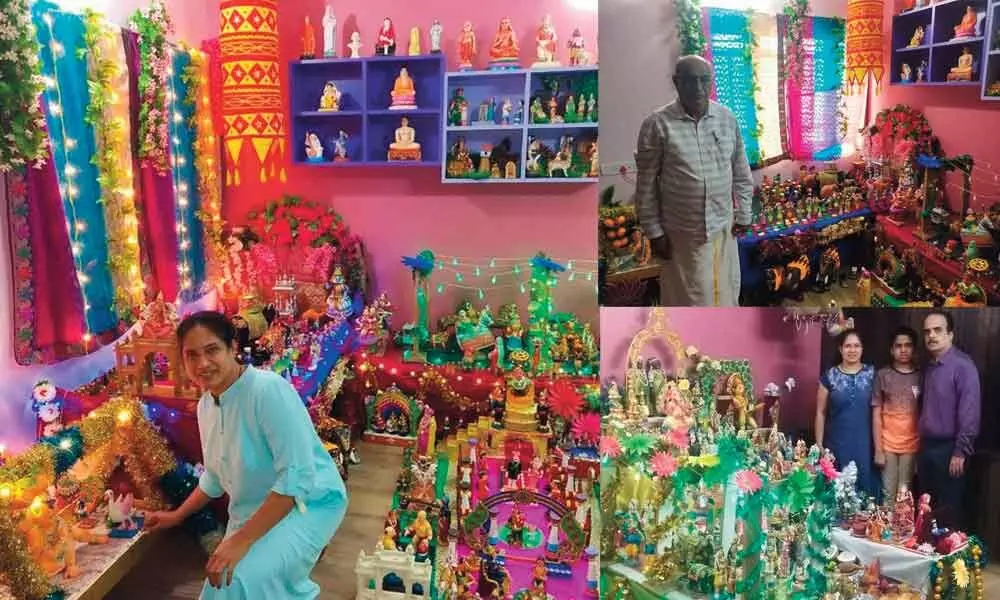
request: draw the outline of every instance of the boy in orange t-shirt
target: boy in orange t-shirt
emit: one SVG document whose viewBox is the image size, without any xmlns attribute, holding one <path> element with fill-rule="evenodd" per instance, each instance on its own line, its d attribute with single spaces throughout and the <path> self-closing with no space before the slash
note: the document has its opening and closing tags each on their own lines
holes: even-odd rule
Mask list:
<svg viewBox="0 0 1000 600">
<path fill-rule="evenodd" d="M 917 333 L 909 327 L 901 327 L 894 332 L 891 349 L 892 365 L 879 370 L 876 376 L 872 395 L 873 415 L 874 461 L 882 470 L 885 506 L 894 505 L 899 490 L 903 488 L 911 489 L 915 456 L 919 449 L 919 403 L 921 376 L 914 360 L 914 352 L 917 340 Z"/>
</svg>

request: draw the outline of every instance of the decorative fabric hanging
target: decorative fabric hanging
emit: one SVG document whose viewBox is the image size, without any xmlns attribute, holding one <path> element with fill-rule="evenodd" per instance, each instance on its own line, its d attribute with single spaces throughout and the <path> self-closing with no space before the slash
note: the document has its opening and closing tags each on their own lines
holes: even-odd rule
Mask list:
<svg viewBox="0 0 1000 600">
<path fill-rule="evenodd" d="M 250 146 L 255 168 L 259 169 L 259 180 L 264 183 L 277 176 L 282 182 L 286 180 L 284 166 L 285 142 L 281 83 L 279 73 L 279 53 L 277 0 L 223 0 L 220 5 L 220 47 L 222 78 L 222 109 L 227 185 L 241 185 L 241 166 L 246 165 L 243 156 L 245 146 Z"/>
<path fill-rule="evenodd" d="M 876 94 L 880 91 L 881 82 L 884 71 L 883 56 L 883 26 L 884 4 L 883 0 L 848 0 L 846 30 L 846 76 L 848 91 L 851 94 L 863 91 L 867 79 L 870 73 L 876 84 Z"/>
</svg>

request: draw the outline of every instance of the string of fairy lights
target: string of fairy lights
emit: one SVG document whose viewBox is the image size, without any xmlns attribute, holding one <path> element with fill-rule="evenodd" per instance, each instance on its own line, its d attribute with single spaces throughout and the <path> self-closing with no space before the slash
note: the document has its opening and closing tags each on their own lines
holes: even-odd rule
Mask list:
<svg viewBox="0 0 1000 600">
<path fill-rule="evenodd" d="M 79 189 L 76 184 L 76 177 L 79 171 L 72 161 L 72 152 L 78 145 L 76 140 L 68 136 L 65 119 L 62 107 L 63 101 L 59 83 L 59 61 L 65 54 L 65 47 L 56 39 L 53 13 L 47 12 L 41 17 L 48 30 L 49 40 L 48 48 L 52 65 L 52 74 L 45 73 L 45 66 L 42 62 L 42 75 L 46 90 L 49 114 L 57 120 L 61 134 L 61 144 L 50 136 L 53 152 L 60 151 L 63 157 L 63 169 L 59 175 L 61 196 L 65 201 L 67 212 L 67 228 L 70 239 L 71 250 L 83 303 L 84 315 L 83 325 L 84 329 L 83 340 L 86 345 L 92 340 L 88 315 L 91 308 L 87 288 L 90 278 L 82 261 L 84 246 L 82 237 L 86 229 L 86 224 L 77 218 L 76 200 L 79 195 Z"/>
<path fill-rule="evenodd" d="M 451 289 L 455 289 L 475 292 L 479 300 L 485 300 L 486 290 L 495 290 L 507 288 L 517 289 L 522 295 L 530 290 L 529 282 L 524 279 L 525 274 L 530 279 L 532 272 L 531 261 L 523 258 L 504 258 L 498 257 L 484 258 L 438 255 L 435 259 L 435 271 L 451 274 L 452 281 L 437 281 L 435 288 L 440 295 Z M 550 277 L 549 286 L 555 287 L 563 275 L 568 283 L 590 283 L 597 291 L 597 260 L 575 259 L 564 260 L 552 259 L 565 266 L 566 270 Z"/>
<path fill-rule="evenodd" d="M 168 90 L 166 95 L 168 106 L 167 114 L 171 116 L 174 130 L 171 138 L 172 150 L 170 161 L 175 193 L 175 219 L 178 247 L 178 268 L 180 287 L 185 291 L 191 289 L 191 269 L 190 254 L 191 244 L 186 223 L 189 203 L 189 190 L 187 182 L 181 177 L 181 170 L 187 162 L 177 130 L 184 120 L 182 115 L 178 108 L 174 82 L 174 59 L 177 51 L 172 47 L 168 47 L 168 54 L 170 61 L 170 65 L 167 71 Z"/>
</svg>

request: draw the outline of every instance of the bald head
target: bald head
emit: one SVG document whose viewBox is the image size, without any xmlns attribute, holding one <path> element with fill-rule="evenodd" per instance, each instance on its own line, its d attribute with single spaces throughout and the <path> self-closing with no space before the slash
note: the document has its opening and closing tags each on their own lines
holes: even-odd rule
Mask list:
<svg viewBox="0 0 1000 600">
<path fill-rule="evenodd" d="M 707 113 L 712 84 L 712 68 L 710 63 L 701 56 L 693 55 L 686 55 L 677 60 L 673 81 L 677 90 L 680 102 L 687 113 L 694 118 L 699 119 Z"/>
</svg>

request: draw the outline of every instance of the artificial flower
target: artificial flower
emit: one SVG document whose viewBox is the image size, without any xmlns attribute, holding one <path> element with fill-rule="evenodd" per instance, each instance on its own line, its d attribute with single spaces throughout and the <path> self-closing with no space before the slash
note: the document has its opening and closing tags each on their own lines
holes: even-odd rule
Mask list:
<svg viewBox="0 0 1000 600">
<path fill-rule="evenodd" d="M 572 433 L 574 438 L 585 444 L 589 444 L 599 441 L 601 426 L 600 415 L 596 413 L 583 413 L 574 420 L 572 428 Z"/>
<path fill-rule="evenodd" d="M 667 452 L 659 451 L 652 458 L 650 464 L 652 471 L 657 475 L 661 477 L 670 477 L 676 472 L 678 464 L 676 458 Z"/>
<path fill-rule="evenodd" d="M 760 477 L 755 471 L 748 469 L 738 471 L 735 475 L 735 483 L 740 491 L 751 494 L 757 492 L 762 486 L 762 481 Z"/>
<path fill-rule="evenodd" d="M 599 449 L 601 455 L 611 458 L 615 458 L 621 455 L 622 451 L 622 448 L 617 438 L 606 435 L 601 437 Z"/>
<path fill-rule="evenodd" d="M 687 378 L 683 378 L 678 380 L 677 385 L 678 389 L 682 391 L 686 391 L 690 390 L 690 382 Z"/>
<path fill-rule="evenodd" d="M 689 431 L 685 428 L 672 429 L 668 434 L 668 440 L 671 445 L 681 450 L 685 450 L 689 447 L 690 443 L 688 432 Z"/>
<path fill-rule="evenodd" d="M 952 569 L 955 582 L 957 587 L 964 590 L 969 586 L 969 574 L 964 560 L 960 559 L 955 559 L 952 564 Z"/>
<path fill-rule="evenodd" d="M 827 479 L 828 481 L 832 481 L 837 478 L 838 473 L 832 461 L 828 458 L 823 457 L 819 462 L 819 466 L 822 473 Z"/>
</svg>

